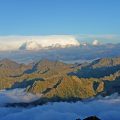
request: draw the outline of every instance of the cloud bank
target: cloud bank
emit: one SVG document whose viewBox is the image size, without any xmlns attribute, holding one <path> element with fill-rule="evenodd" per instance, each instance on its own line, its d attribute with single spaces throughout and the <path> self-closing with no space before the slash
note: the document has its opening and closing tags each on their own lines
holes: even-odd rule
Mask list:
<svg viewBox="0 0 120 120">
<path fill-rule="evenodd" d="M 53 47 L 62 47 L 75 46 L 79 46 L 80 44 L 76 38 L 74 36 L 70 35 L 50 35 L 48 36 L 6 36 L 0 37 L 0 51 L 9 51 L 22 49 L 27 50 L 38 50 L 42 48 Z"/>
<path fill-rule="evenodd" d="M 52 48 L 64 48 L 72 46 L 78 46 L 82 44 L 83 42 L 86 47 L 86 43 L 92 44 L 93 41 L 96 40 L 100 42 L 101 43 L 119 43 L 120 37 L 120 35 L 108 34 L 102 35 L 86 34 L 81 34 L 79 35 L 54 35 L 38 36 L 0 36 L 0 51 L 9 51 L 26 50 L 38 50 Z"/>
</svg>

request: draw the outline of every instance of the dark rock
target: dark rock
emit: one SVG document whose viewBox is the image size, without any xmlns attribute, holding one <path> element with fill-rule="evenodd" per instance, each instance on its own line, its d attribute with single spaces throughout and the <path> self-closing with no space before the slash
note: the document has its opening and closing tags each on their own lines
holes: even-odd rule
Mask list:
<svg viewBox="0 0 120 120">
<path fill-rule="evenodd" d="M 82 120 L 101 120 L 97 117 L 95 116 L 91 116 L 89 117 L 88 117 Z"/>
<path fill-rule="evenodd" d="M 78 120 L 82 120 L 79 118 L 75 119 Z"/>
</svg>

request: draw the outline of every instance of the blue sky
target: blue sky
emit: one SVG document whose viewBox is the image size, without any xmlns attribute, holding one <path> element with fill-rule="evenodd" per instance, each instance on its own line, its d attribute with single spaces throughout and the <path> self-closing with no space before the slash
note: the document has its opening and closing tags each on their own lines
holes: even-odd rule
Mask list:
<svg viewBox="0 0 120 120">
<path fill-rule="evenodd" d="M 0 35 L 49 35 L 70 34 L 74 35 L 85 34 L 92 34 L 96 35 L 103 34 L 119 34 L 120 32 L 120 0 L 0 0 Z"/>
</svg>

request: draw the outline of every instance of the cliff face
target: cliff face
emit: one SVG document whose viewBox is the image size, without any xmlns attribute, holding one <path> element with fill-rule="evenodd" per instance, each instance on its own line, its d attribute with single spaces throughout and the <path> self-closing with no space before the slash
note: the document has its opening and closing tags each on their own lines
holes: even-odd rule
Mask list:
<svg viewBox="0 0 120 120">
<path fill-rule="evenodd" d="M 106 59 L 101 59 L 91 62 L 93 63 L 81 64 L 67 64 L 60 62 L 57 61 L 41 60 L 35 63 L 32 63 L 27 65 L 23 64 L 19 64 L 13 61 L 7 59 L 0 61 L 0 89 L 4 89 L 6 88 L 10 89 L 19 88 L 25 88 L 27 92 L 30 92 L 34 94 L 41 94 L 43 98 L 51 99 L 52 98 L 59 98 L 63 100 L 66 99 L 80 99 L 87 98 L 98 95 L 98 94 L 105 95 L 111 94 L 115 92 L 116 92 L 120 93 L 119 85 L 120 81 L 120 58 L 104 58 Z"/>
</svg>

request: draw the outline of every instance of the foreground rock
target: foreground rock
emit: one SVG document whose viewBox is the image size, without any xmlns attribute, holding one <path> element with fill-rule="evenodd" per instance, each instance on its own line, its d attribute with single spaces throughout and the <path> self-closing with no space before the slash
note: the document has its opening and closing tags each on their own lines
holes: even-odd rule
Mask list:
<svg viewBox="0 0 120 120">
<path fill-rule="evenodd" d="M 98 117 L 94 116 L 91 116 L 89 117 L 88 117 L 82 120 L 100 120 Z M 79 117 L 78 119 L 75 120 L 81 120 Z"/>
<path fill-rule="evenodd" d="M 88 117 L 82 120 L 101 120 L 97 117 L 95 116 L 91 116 L 89 117 Z"/>
</svg>

